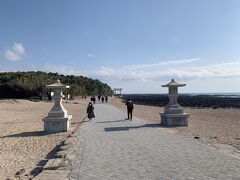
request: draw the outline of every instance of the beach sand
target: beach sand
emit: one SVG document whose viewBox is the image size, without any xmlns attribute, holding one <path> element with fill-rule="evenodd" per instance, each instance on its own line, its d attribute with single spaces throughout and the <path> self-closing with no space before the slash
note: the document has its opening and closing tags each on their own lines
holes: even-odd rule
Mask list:
<svg viewBox="0 0 240 180">
<path fill-rule="evenodd" d="M 69 132 L 58 133 L 47 135 L 43 133 L 43 124 L 42 119 L 46 116 L 53 104 L 50 102 L 33 102 L 26 100 L 0 100 L 0 180 L 14 177 L 17 171 L 24 169 L 25 171 L 21 177 L 28 179 L 30 171 L 34 169 L 39 162 L 44 161 L 47 154 L 53 150 L 61 142 L 66 140 L 67 136 L 79 125 L 86 115 L 85 111 L 89 99 L 83 100 L 64 101 L 63 105 L 68 111 L 68 113 L 73 115 L 72 126 Z M 240 148 L 240 109 L 230 109 L 188 108 L 184 110 L 190 114 L 189 123 L 189 127 L 163 128 L 167 131 L 190 138 L 198 137 L 195 141 L 201 141 L 205 144 L 218 149 L 222 152 L 238 158 L 240 154 L 235 150 Z M 141 105 L 135 105 L 133 114 L 136 116 L 151 122 L 160 122 L 159 112 L 163 112 L 163 108 L 161 107 Z M 117 107 L 122 111 L 126 112 L 125 104 L 121 102 L 121 99 L 113 97 L 109 99 L 109 103 Z"/>
<path fill-rule="evenodd" d="M 68 101 L 63 103 L 64 107 L 68 110 L 68 113 L 73 115 L 72 126 L 69 132 L 58 133 L 49 135 L 44 134 L 43 129 L 43 124 L 42 119 L 47 116 L 47 114 L 53 105 L 53 103 L 49 102 L 33 102 L 26 100 L 0 100 L 0 179 L 13 178 L 16 172 L 22 169 L 24 178 L 28 179 L 30 171 L 34 169 L 37 164 L 43 162 L 47 154 L 55 148 L 61 142 L 66 140 L 67 136 L 71 133 L 84 118 L 86 115 L 86 106 L 88 101 L 83 100 L 75 101 Z"/>
<path fill-rule="evenodd" d="M 174 133 L 198 140 L 205 144 L 217 149 L 222 152 L 240 159 L 239 149 L 240 151 L 240 109 L 228 108 L 224 109 L 220 108 L 219 109 L 205 108 L 184 108 L 184 111 L 190 114 L 188 127 L 183 127 L 165 128 L 168 132 Z M 140 105 L 135 104 L 134 107 L 133 115 L 151 122 L 160 122 L 160 117 L 159 113 L 164 111 L 163 107 Z M 118 98 L 112 97 L 109 102 L 113 105 L 126 112 L 126 107 L 122 100 Z"/>
</svg>

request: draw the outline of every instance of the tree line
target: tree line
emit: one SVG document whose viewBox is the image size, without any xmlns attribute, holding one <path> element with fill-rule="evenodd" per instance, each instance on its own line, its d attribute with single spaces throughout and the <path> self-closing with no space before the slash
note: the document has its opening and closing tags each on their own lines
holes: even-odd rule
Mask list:
<svg viewBox="0 0 240 180">
<path fill-rule="evenodd" d="M 38 71 L 37 72 L 33 71 L 27 72 L 4 72 L 0 73 L 0 98 L 41 98 L 43 92 L 48 91 L 45 87 L 45 85 L 55 83 L 58 78 L 63 84 L 70 85 L 70 87 L 67 91 L 67 94 L 69 94 L 73 97 L 78 96 L 99 95 L 97 94 L 106 95 L 112 95 L 113 93 L 111 87 L 106 84 L 101 82 L 98 80 L 93 80 L 93 79 L 81 76 L 68 75 L 64 75 L 56 73 L 49 72 L 49 73 Z"/>
</svg>

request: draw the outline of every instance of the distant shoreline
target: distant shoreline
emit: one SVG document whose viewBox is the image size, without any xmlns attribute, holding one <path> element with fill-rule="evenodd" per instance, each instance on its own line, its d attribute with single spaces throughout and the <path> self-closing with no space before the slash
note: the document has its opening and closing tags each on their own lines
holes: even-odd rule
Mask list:
<svg viewBox="0 0 240 180">
<path fill-rule="evenodd" d="M 240 93 L 236 92 L 230 92 L 228 93 L 180 93 L 180 95 L 193 96 L 211 96 L 226 97 L 240 97 Z M 167 95 L 167 93 L 144 93 L 146 94 L 142 93 L 144 94 L 138 93 L 131 93 L 127 94 L 121 94 L 124 96 L 154 96 L 163 95 Z"/>
<path fill-rule="evenodd" d="M 200 107 L 217 108 L 240 108 L 240 93 L 236 93 L 228 94 L 230 93 L 212 94 L 208 93 L 210 94 L 182 94 L 178 97 L 178 101 L 181 106 L 188 107 L 195 107 L 202 108 Z M 128 99 L 128 98 L 132 99 L 135 104 L 151 105 L 160 106 L 165 106 L 167 105 L 169 100 L 166 94 L 124 94 L 123 96 L 122 94 L 122 99 Z"/>
</svg>

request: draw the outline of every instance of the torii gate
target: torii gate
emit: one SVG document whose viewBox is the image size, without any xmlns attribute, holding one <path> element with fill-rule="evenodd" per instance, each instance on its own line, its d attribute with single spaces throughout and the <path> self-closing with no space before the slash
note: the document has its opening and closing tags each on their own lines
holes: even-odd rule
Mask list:
<svg viewBox="0 0 240 180">
<path fill-rule="evenodd" d="M 114 95 L 119 96 L 117 95 L 121 96 L 121 94 L 122 88 L 116 88 L 112 89 L 114 90 Z M 116 93 L 119 91 L 119 94 Z"/>
</svg>

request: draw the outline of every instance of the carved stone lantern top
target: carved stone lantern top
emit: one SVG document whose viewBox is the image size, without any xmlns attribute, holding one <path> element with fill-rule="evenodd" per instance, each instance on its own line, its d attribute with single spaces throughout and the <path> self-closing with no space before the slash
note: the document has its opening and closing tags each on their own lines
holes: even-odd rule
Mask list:
<svg viewBox="0 0 240 180">
<path fill-rule="evenodd" d="M 186 85 L 187 84 L 183 84 L 175 82 L 175 81 L 173 78 L 170 83 L 163 85 L 161 86 L 164 87 L 182 87 Z"/>
<path fill-rule="evenodd" d="M 70 86 L 62 84 L 59 79 L 56 81 L 57 82 L 50 85 L 46 85 L 47 88 L 52 89 L 63 89 L 71 87 Z"/>
<path fill-rule="evenodd" d="M 173 78 L 170 83 L 169 83 L 161 86 L 164 87 L 168 87 L 169 89 L 169 95 L 172 96 L 178 96 L 178 87 L 182 87 L 186 85 L 187 84 L 183 84 L 175 82 L 175 81 Z M 170 100 L 171 102 L 171 99 Z"/>
</svg>

